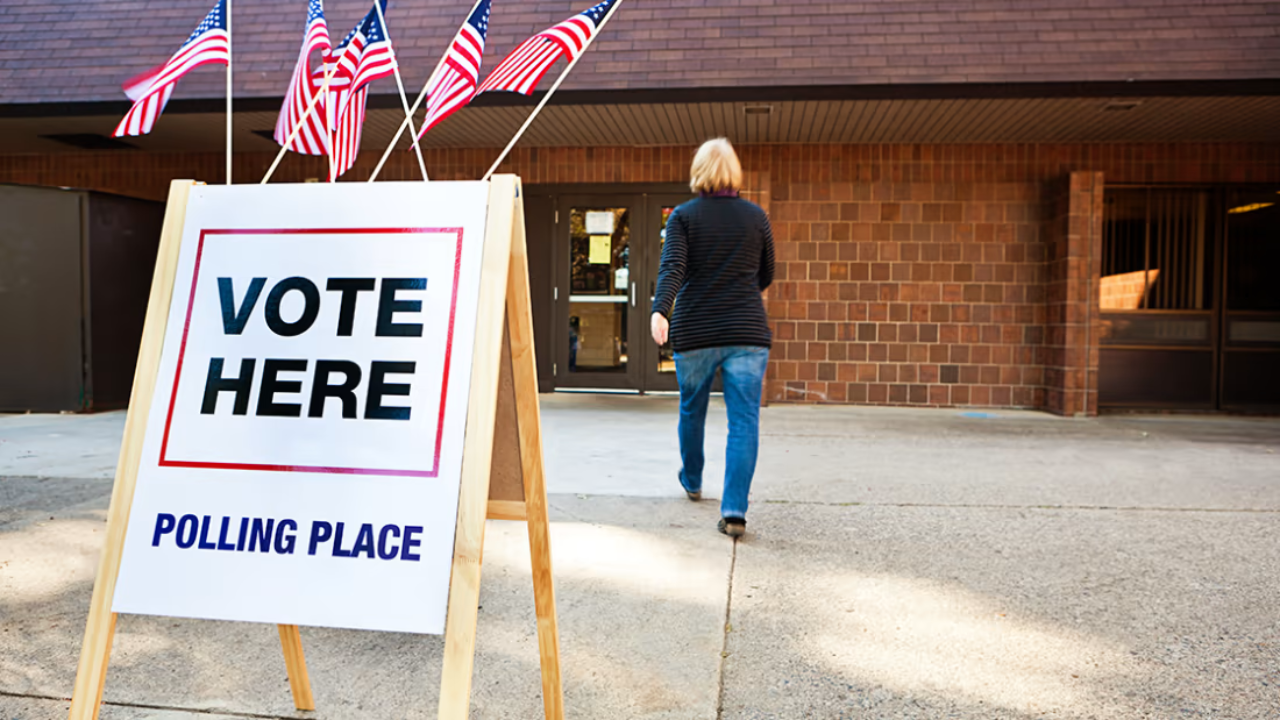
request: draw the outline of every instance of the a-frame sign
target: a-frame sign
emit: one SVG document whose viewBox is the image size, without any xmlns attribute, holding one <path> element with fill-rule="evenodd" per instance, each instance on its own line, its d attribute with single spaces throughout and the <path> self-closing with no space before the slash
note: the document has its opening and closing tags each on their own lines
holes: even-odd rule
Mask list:
<svg viewBox="0 0 1280 720">
<path fill-rule="evenodd" d="M 295 706 L 314 710 L 298 625 L 445 633 L 439 717 L 454 720 L 468 717 L 486 518 L 526 521 L 529 530 L 545 717 L 564 718 L 521 188 L 518 177 L 498 175 L 487 182 L 204 186 L 188 180 L 172 183 L 126 427 L 70 710 L 70 720 L 93 720 L 100 707 L 118 612 L 277 623 Z"/>
</svg>

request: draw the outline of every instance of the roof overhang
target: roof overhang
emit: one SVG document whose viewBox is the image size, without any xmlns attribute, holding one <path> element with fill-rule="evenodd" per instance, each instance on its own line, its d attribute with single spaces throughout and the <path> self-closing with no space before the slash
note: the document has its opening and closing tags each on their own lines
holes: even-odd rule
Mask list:
<svg viewBox="0 0 1280 720">
<path fill-rule="evenodd" d="M 1273 142 L 1280 138 L 1280 80 L 1126 83 L 1054 83 L 1030 85 L 829 86 L 580 91 L 559 93 L 520 142 L 527 146 L 616 146 L 691 145 L 713 136 L 726 136 L 738 143 L 956 143 Z M 0 154 L 78 152 L 78 148 L 42 136 L 69 134 L 110 135 L 128 103 L 69 103 L 53 105 L 0 106 Z M 424 146 L 458 148 L 501 147 L 509 141 L 540 96 L 485 95 L 437 127 L 424 138 Z M 156 152 L 210 152 L 224 148 L 223 100 L 174 100 L 150 136 L 125 139 L 140 150 Z M 259 133 L 273 129 L 281 100 L 272 98 L 236 100 L 234 141 L 237 152 L 268 152 L 277 146 Z M 372 96 L 363 136 L 365 150 L 385 147 L 403 119 L 398 95 Z"/>
</svg>

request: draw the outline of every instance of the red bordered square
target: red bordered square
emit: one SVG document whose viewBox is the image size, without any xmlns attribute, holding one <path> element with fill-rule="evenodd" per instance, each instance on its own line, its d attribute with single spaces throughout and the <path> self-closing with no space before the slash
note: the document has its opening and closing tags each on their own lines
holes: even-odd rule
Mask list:
<svg viewBox="0 0 1280 720">
<path fill-rule="evenodd" d="M 463 229 L 459 227 L 443 228 L 385 228 L 203 229 L 200 234 L 175 375 L 165 422 L 159 465 L 164 467 L 339 474 L 434 478 L 439 474 L 442 439 L 452 355 L 463 239 Z M 341 235 L 432 234 L 456 234 L 453 267 L 453 278 L 437 427 L 432 469 L 428 471 L 367 468 L 213 462 L 208 461 L 175 460 L 168 457 L 168 443 L 183 365 L 203 253 L 205 238 L 211 235 L 302 235 L 337 234 Z"/>
</svg>

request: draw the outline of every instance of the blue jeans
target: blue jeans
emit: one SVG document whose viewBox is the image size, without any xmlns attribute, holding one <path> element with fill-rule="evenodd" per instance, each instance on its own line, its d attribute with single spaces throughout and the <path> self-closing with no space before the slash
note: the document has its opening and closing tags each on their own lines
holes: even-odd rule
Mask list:
<svg viewBox="0 0 1280 720">
<path fill-rule="evenodd" d="M 721 517 L 745 519 L 750 488 L 757 460 L 759 439 L 758 430 L 762 387 L 770 349 L 756 346 L 724 346 L 677 352 L 674 356 L 681 398 L 678 434 L 683 467 L 679 478 L 686 491 L 697 492 L 701 491 L 704 463 L 704 435 L 706 415 L 713 380 L 718 368 L 721 372 L 729 423 L 726 457 L 726 469 L 721 506 Z"/>
</svg>

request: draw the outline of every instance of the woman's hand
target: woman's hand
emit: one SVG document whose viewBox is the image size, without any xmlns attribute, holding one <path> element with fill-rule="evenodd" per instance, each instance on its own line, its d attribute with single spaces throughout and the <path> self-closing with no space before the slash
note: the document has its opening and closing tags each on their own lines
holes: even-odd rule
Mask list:
<svg viewBox="0 0 1280 720">
<path fill-rule="evenodd" d="M 669 327 L 669 323 L 667 318 L 661 314 L 656 312 L 651 315 L 651 333 L 654 340 L 660 346 L 666 344 L 668 339 Z"/>
</svg>

